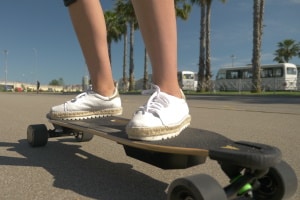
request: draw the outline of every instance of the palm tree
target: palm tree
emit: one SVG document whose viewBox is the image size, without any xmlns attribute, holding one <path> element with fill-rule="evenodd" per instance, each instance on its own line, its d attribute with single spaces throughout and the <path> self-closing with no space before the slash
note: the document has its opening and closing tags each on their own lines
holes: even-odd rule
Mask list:
<svg viewBox="0 0 300 200">
<path fill-rule="evenodd" d="M 124 87 L 127 91 L 127 83 L 128 83 L 126 71 L 127 61 L 127 50 L 128 32 L 128 28 L 129 26 L 130 34 L 130 53 L 129 74 L 129 90 L 132 90 L 134 87 L 134 74 L 133 76 L 134 70 L 133 54 L 134 36 L 133 38 L 134 31 L 137 27 L 136 25 L 137 23 L 135 19 L 135 15 L 134 12 L 133 7 L 130 1 L 126 0 L 117 0 L 115 4 L 115 10 L 121 20 L 120 21 L 120 25 L 121 23 L 123 28 L 122 30 L 124 42 L 123 59 L 123 76 L 122 80 Z"/>
<path fill-rule="evenodd" d="M 111 11 L 105 11 L 104 14 L 105 19 L 106 23 L 107 33 L 107 38 L 108 48 L 110 61 L 112 64 L 111 53 L 111 45 L 113 41 L 116 42 L 117 42 L 121 39 L 122 31 L 121 26 L 120 28 L 119 18 L 118 18 L 116 13 Z"/>
<path fill-rule="evenodd" d="M 129 67 L 129 91 L 132 91 L 134 88 L 135 83 L 134 78 L 134 31 L 138 28 L 137 23 L 136 17 L 134 11 L 131 1 L 127 0 L 118 0 L 116 4 L 116 10 L 121 17 L 125 20 L 126 25 L 129 24 L 129 37 L 130 43 Z M 127 33 L 127 28 L 126 30 L 126 35 Z M 125 41 L 125 36 L 124 39 Z"/>
<path fill-rule="evenodd" d="M 276 61 L 280 63 L 289 62 L 293 57 L 298 56 L 300 57 L 300 43 L 296 43 L 296 41 L 292 39 L 287 39 L 281 42 L 278 42 L 277 47 L 279 48 L 275 51 L 274 55 L 277 56 L 272 60 L 275 61 Z"/>
<path fill-rule="evenodd" d="M 199 5 L 201 10 L 200 29 L 200 50 L 199 59 L 198 84 L 198 90 L 201 91 L 205 91 L 205 89 L 210 89 L 208 88 L 212 74 L 211 70 L 210 53 L 210 39 L 211 9 L 211 5 L 213 0 L 190 0 L 192 4 L 197 4 Z M 220 0 L 222 3 L 226 2 L 226 0 Z"/>
<path fill-rule="evenodd" d="M 264 0 L 254 0 L 253 9 L 253 45 L 252 66 L 253 75 L 252 82 L 252 92 L 260 93 L 261 91 L 261 80 L 260 71 L 261 46 L 263 30 L 263 24 L 264 4 Z"/>
<path fill-rule="evenodd" d="M 213 0 L 206 0 L 206 33 L 205 37 L 206 41 L 205 48 L 205 72 L 206 90 L 208 90 L 210 86 L 210 83 L 212 75 L 211 68 L 211 64 L 210 59 L 211 61 L 210 54 L 210 37 L 211 11 L 211 5 Z M 225 3 L 227 1 L 225 0 L 219 0 L 223 3 Z"/>
<path fill-rule="evenodd" d="M 176 17 L 178 17 L 183 20 L 187 20 L 191 11 L 191 5 L 187 3 L 187 0 L 174 0 L 175 5 Z"/>
<path fill-rule="evenodd" d="M 200 43 L 199 48 L 200 46 L 199 62 L 198 67 L 199 65 L 198 72 L 198 91 L 204 92 L 203 91 L 205 90 L 205 81 L 204 77 L 205 69 L 205 43 L 206 23 L 205 4 L 206 0 L 190 0 L 193 2 L 191 3 L 196 3 L 200 5 L 201 12 L 200 23 Z"/>
</svg>

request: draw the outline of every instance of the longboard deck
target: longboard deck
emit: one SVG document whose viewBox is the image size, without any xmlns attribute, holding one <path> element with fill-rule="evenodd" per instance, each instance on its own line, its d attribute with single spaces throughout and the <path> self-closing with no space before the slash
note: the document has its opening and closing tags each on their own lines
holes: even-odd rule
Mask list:
<svg viewBox="0 0 300 200">
<path fill-rule="evenodd" d="M 216 160 L 234 163 L 238 165 L 244 164 L 248 167 L 264 168 L 273 165 L 281 159 L 281 152 L 276 148 L 261 144 L 246 142 L 236 142 L 220 134 L 210 131 L 192 128 L 187 128 L 178 136 L 174 138 L 165 140 L 147 142 L 149 141 L 137 141 L 128 139 L 125 128 L 129 120 L 121 117 L 106 117 L 104 118 L 79 120 L 77 121 L 55 120 L 48 120 L 53 124 L 80 132 L 92 134 L 114 141 L 135 152 L 143 151 L 162 153 L 197 157 L 202 158 L 203 163 L 207 156 Z"/>
<path fill-rule="evenodd" d="M 207 156 L 210 144 L 214 144 L 216 146 L 228 145 L 231 141 L 220 135 L 212 132 L 207 132 L 190 128 L 185 129 L 179 136 L 167 140 L 157 141 L 144 141 L 132 140 L 128 139 L 125 128 L 129 120 L 117 117 L 106 117 L 108 118 L 94 119 L 88 119 L 77 121 L 54 120 L 50 120 L 51 123 L 86 133 L 97 135 L 104 138 L 112 140 L 118 143 L 143 149 L 163 152 L 170 153 L 197 155 Z M 213 140 L 213 143 L 209 142 Z M 218 141 L 218 144 L 215 142 Z"/>
</svg>

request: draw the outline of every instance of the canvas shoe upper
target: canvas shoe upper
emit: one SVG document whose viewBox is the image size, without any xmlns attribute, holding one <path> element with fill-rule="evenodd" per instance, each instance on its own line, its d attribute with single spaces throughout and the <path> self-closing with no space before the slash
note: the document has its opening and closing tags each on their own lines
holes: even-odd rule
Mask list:
<svg viewBox="0 0 300 200">
<path fill-rule="evenodd" d="M 80 94 L 73 99 L 62 104 L 52 107 L 48 115 L 49 118 L 54 119 L 65 119 L 72 120 L 81 119 L 94 118 L 108 116 L 113 116 L 122 114 L 121 100 L 117 88 L 113 95 L 109 97 L 102 96 L 92 91 L 85 92 Z"/>
<path fill-rule="evenodd" d="M 152 141 L 165 139 L 177 136 L 180 132 L 190 124 L 191 118 L 189 114 L 189 109 L 187 104 L 185 98 L 178 98 L 167 94 L 163 92 L 161 92 L 158 86 L 155 86 L 155 92 L 151 96 L 145 105 L 141 106 L 136 112 L 133 116 L 132 120 L 128 124 L 126 128 L 127 133 L 129 138 L 132 139 Z"/>
</svg>

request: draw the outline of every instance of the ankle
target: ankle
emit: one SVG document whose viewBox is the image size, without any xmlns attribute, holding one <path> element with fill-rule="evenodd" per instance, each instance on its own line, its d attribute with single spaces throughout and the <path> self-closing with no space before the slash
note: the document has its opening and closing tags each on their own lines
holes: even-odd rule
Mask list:
<svg viewBox="0 0 300 200">
<path fill-rule="evenodd" d="M 158 86 L 160 91 L 172 96 L 182 99 L 186 98 L 185 97 L 182 91 L 179 86 L 180 85 L 174 84 L 171 85 L 167 84 L 168 85 L 162 84 L 155 84 L 154 82 L 154 85 Z"/>
<path fill-rule="evenodd" d="M 93 88 L 93 91 L 98 94 L 102 96 L 108 97 L 113 96 L 115 92 L 117 89 L 118 88 L 113 87 L 115 88 L 109 88 L 101 89 Z"/>
<path fill-rule="evenodd" d="M 182 93 L 181 89 L 173 90 L 165 90 L 161 89 L 161 92 L 163 92 L 167 94 L 178 98 L 183 99 L 185 98 L 183 92 Z"/>
</svg>

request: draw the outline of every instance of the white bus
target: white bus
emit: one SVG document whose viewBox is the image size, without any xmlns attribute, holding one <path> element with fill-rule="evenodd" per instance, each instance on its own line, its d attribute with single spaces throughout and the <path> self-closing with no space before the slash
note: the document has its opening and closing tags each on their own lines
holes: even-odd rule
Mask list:
<svg viewBox="0 0 300 200">
<path fill-rule="evenodd" d="M 277 63 L 279 64 L 265 65 L 261 65 L 262 89 L 266 91 L 283 90 L 297 90 L 297 69 L 296 65 L 289 63 Z M 238 67 L 222 68 L 218 71 L 215 84 L 215 89 L 223 91 L 250 91 L 252 88 L 252 65 L 248 65 L 243 67 Z"/>
<path fill-rule="evenodd" d="M 178 81 L 180 86 L 182 90 L 190 90 L 195 91 L 197 88 L 197 74 L 195 72 L 189 71 L 179 71 L 177 75 L 178 75 Z"/>
</svg>

